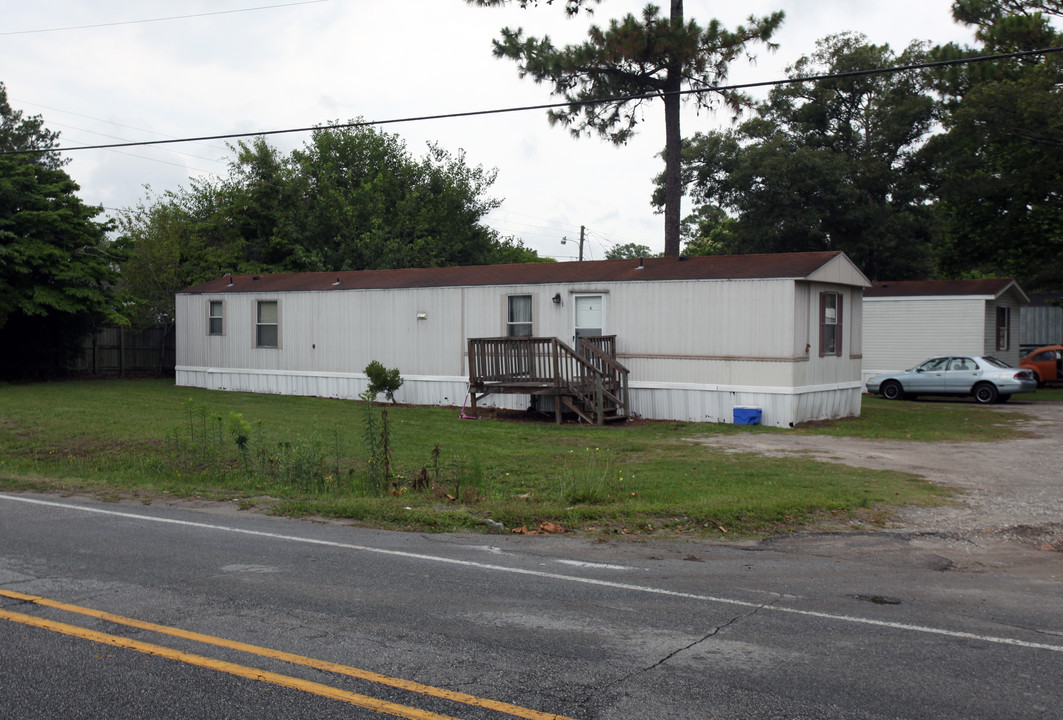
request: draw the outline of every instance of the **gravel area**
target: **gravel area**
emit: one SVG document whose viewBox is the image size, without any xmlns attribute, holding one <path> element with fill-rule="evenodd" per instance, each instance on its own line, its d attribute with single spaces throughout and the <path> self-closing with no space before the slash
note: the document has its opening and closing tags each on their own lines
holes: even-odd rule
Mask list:
<svg viewBox="0 0 1063 720">
<path fill-rule="evenodd" d="M 914 541 L 960 556 L 993 552 L 1006 556 L 1020 550 L 1048 553 L 1058 563 L 1063 544 L 1063 403 L 1013 402 L 978 410 L 1021 414 L 1027 437 L 999 442 L 941 443 L 857 439 L 797 434 L 760 433 L 732 434 L 704 439 L 704 444 L 730 451 L 809 459 L 877 469 L 890 469 L 916 474 L 929 480 L 961 491 L 955 503 L 935 508 L 903 508 L 886 531 L 902 533 Z"/>
</svg>

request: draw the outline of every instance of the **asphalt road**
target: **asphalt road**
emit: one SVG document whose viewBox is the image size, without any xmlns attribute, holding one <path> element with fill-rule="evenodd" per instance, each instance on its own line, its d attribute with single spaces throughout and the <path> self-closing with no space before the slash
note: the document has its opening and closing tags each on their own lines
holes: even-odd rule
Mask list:
<svg viewBox="0 0 1063 720">
<path fill-rule="evenodd" d="M 54 496 L 0 494 L 0 718 L 360 718 L 377 717 L 542 718 L 1059 718 L 1063 701 L 1063 572 L 1012 575 L 1003 570 L 957 571 L 948 560 L 888 534 L 797 538 L 741 546 L 683 542 L 599 542 L 561 537 L 418 535 L 234 513 L 212 513 L 158 505 L 112 504 Z M 1045 553 L 1046 562 L 1059 562 L 1060 553 Z"/>
</svg>

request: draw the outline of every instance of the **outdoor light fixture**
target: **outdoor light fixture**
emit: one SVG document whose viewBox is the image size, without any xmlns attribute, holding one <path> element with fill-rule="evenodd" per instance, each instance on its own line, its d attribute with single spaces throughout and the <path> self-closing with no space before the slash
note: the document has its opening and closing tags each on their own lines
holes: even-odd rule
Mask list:
<svg viewBox="0 0 1063 720">
<path fill-rule="evenodd" d="M 421 313 L 417 313 L 417 319 L 420 320 L 426 320 L 427 318 L 427 313 L 425 312 L 419 312 Z"/>
<path fill-rule="evenodd" d="M 552 298 L 552 302 L 555 304 L 561 304 L 561 297 L 560 293 L 556 293 Z"/>
</svg>

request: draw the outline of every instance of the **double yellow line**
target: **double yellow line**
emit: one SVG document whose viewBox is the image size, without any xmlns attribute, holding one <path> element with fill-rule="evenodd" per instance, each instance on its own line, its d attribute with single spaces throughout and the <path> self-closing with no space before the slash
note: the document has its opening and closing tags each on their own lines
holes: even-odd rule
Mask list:
<svg viewBox="0 0 1063 720">
<path fill-rule="evenodd" d="M 510 704 L 383 675 L 370 671 L 263 647 L 143 621 L 106 612 L 0 588 L 0 596 L 179 638 L 230 649 L 363 680 L 420 694 L 487 709 L 528 720 L 573 720 L 560 715 L 545 713 Z M 0 619 L 164 658 L 322 696 L 410 720 L 458 720 L 451 717 L 350 692 L 326 685 L 170 648 L 86 629 L 78 626 L 0 609 Z"/>
</svg>

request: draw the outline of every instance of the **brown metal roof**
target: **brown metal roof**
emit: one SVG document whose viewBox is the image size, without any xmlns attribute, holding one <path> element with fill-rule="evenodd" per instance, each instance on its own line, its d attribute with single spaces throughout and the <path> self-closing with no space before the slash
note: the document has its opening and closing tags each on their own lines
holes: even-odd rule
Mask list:
<svg viewBox="0 0 1063 720">
<path fill-rule="evenodd" d="M 873 283 L 872 287 L 864 289 L 864 298 L 883 297 L 952 296 L 972 295 L 997 297 L 1014 284 L 1018 293 L 1025 299 L 1025 295 L 1013 278 L 993 278 L 987 279 L 915 281 L 882 281 Z"/>
<path fill-rule="evenodd" d="M 183 290 L 182 293 L 209 293 L 311 291 L 531 284 L 685 280 L 694 279 L 805 278 L 843 253 L 825 252 L 693 257 L 689 258 L 646 258 L 641 265 L 638 259 L 555 263 L 543 263 L 331 272 L 229 275 Z"/>
</svg>

